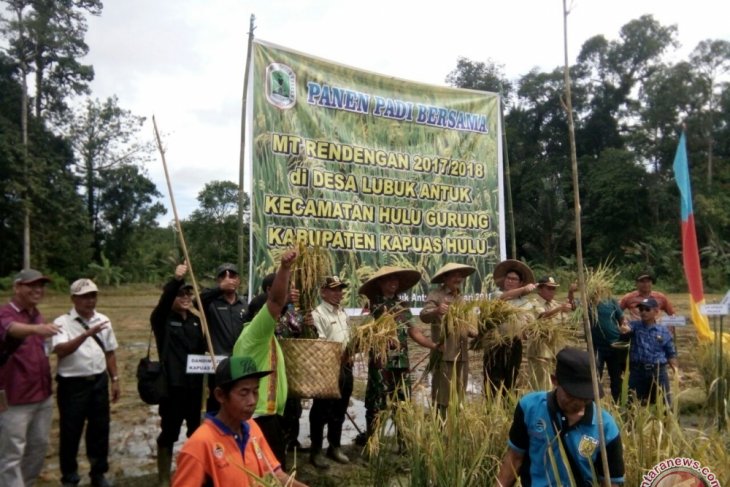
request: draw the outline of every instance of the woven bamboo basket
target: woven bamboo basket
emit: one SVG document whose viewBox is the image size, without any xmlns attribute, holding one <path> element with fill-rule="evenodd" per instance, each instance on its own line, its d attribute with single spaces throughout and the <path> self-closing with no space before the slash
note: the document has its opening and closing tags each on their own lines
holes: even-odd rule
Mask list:
<svg viewBox="0 0 730 487">
<path fill-rule="evenodd" d="M 315 339 L 281 339 L 279 342 L 285 359 L 289 396 L 300 398 L 331 399 L 340 398 L 339 383 L 339 378 L 342 348 L 340 342 Z"/>
</svg>

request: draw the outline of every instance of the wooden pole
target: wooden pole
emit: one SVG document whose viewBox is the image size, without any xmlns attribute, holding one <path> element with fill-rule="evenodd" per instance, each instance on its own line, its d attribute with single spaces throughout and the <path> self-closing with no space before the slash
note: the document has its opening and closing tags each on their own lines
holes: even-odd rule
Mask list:
<svg viewBox="0 0 730 487">
<path fill-rule="evenodd" d="M 500 91 L 500 116 L 502 128 L 503 147 L 503 151 L 505 159 L 505 165 L 504 163 L 505 172 L 504 174 L 507 197 L 507 215 L 510 231 L 510 245 L 511 253 L 509 257 L 513 259 L 517 259 L 517 251 L 514 218 L 511 185 L 511 175 L 510 170 L 509 155 L 507 147 L 506 128 L 504 120 L 504 105 L 502 101 L 502 94 Z"/>
<path fill-rule="evenodd" d="M 564 74 L 565 96 L 563 106 L 567 114 L 574 200 L 576 251 L 578 278 L 578 285 L 582 295 L 581 303 L 583 314 L 583 322 L 589 353 L 591 357 L 590 366 L 593 385 L 594 400 L 598 410 L 596 417 L 598 427 L 600 452 L 603 470 L 603 485 L 610 487 L 610 477 L 602 415 L 600 411 L 600 396 L 599 391 L 600 385 L 598 379 L 594 348 L 588 315 L 589 311 L 585 282 L 585 270 L 583 262 L 581 222 L 581 211 L 575 133 L 573 115 L 571 84 L 568 56 L 567 29 L 567 20 L 569 13 L 565 0 L 563 0 L 564 54 Z"/>
<path fill-rule="evenodd" d="M 160 153 L 165 175 L 176 227 L 178 232 L 179 239 L 191 278 L 196 302 L 202 306 L 202 302 L 200 298 L 199 288 L 194 274 L 192 262 L 190 258 L 177 210 L 173 191 L 165 157 L 165 153 L 157 126 L 154 114 L 152 118 L 155 136 L 159 153 Z M 199 315 L 201 322 L 202 330 L 206 339 L 208 350 L 214 370 L 217 366 L 215 355 L 204 310 L 201 309 Z"/>
<path fill-rule="evenodd" d="M 249 81 L 249 65 L 251 62 L 251 56 L 255 25 L 255 16 L 252 14 L 250 18 L 250 22 L 244 78 L 242 101 L 241 124 L 240 150 L 239 159 L 239 183 L 238 206 L 238 267 L 239 271 L 243 271 L 244 267 L 244 246 L 245 242 L 244 225 L 245 181 L 245 154 L 247 97 Z M 251 282 L 251 277 L 249 274 L 249 282 Z M 249 289 L 249 296 L 251 293 L 251 289 Z"/>
</svg>

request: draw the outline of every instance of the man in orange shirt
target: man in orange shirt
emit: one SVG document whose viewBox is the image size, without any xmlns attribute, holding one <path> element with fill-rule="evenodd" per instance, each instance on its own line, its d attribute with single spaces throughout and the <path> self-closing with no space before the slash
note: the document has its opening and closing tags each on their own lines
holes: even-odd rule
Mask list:
<svg viewBox="0 0 730 487">
<path fill-rule="evenodd" d="M 272 474 L 283 485 L 306 487 L 303 483 L 296 481 L 283 471 L 257 424 L 251 419 L 258 401 L 259 379 L 270 374 L 271 370 L 259 371 L 251 357 L 234 356 L 223 360 L 218 365 L 215 376 L 216 380 L 215 397 L 222 407 L 216 415 L 208 415 L 205 421 L 185 443 L 178 457 L 177 470 L 173 479 L 173 487 L 201 487 L 208 484 L 217 487 L 233 486 L 240 487 L 260 485 L 259 480 Z"/>
<path fill-rule="evenodd" d="M 623 296 L 619 304 L 622 310 L 628 310 L 629 314 L 628 321 L 642 320 L 638 308 L 644 299 L 654 298 L 658 304 L 659 310 L 664 312 L 668 315 L 674 315 L 675 311 L 667 296 L 660 292 L 653 290 L 654 277 L 648 273 L 642 273 L 636 279 L 636 290 L 628 293 Z"/>
</svg>

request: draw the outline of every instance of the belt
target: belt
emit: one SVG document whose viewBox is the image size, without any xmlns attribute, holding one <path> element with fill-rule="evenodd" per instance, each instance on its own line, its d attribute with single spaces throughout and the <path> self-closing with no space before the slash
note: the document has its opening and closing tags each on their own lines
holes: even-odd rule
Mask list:
<svg viewBox="0 0 730 487">
<path fill-rule="evenodd" d="M 86 376 L 65 377 L 58 375 L 56 377 L 57 381 L 75 381 L 94 382 L 98 380 L 104 376 L 107 373 L 105 372 L 97 374 Z"/>
<path fill-rule="evenodd" d="M 662 368 L 666 367 L 666 364 L 651 364 L 636 362 L 631 362 L 629 366 L 633 367 L 646 370 L 653 370 L 657 368 Z"/>
</svg>

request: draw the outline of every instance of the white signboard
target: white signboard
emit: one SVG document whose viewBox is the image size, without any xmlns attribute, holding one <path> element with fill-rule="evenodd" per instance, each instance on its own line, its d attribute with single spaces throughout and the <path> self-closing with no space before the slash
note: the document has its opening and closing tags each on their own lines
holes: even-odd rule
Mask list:
<svg viewBox="0 0 730 487">
<path fill-rule="evenodd" d="M 720 303 L 723 304 L 729 305 L 730 307 L 730 289 L 723 298 Z"/>
<path fill-rule="evenodd" d="M 212 363 L 211 357 L 208 355 L 197 355 L 191 354 L 187 356 L 186 374 L 215 374 L 215 369 Z M 216 364 L 221 363 L 219 362 L 228 357 L 224 355 L 216 356 Z"/>
<path fill-rule="evenodd" d="M 722 303 L 715 304 L 705 304 L 701 306 L 701 312 L 706 315 L 711 316 L 723 316 L 728 314 L 728 304 Z"/>
<path fill-rule="evenodd" d="M 667 326 L 686 326 L 686 317 L 682 316 L 665 316 L 660 319 L 660 324 Z"/>
</svg>

